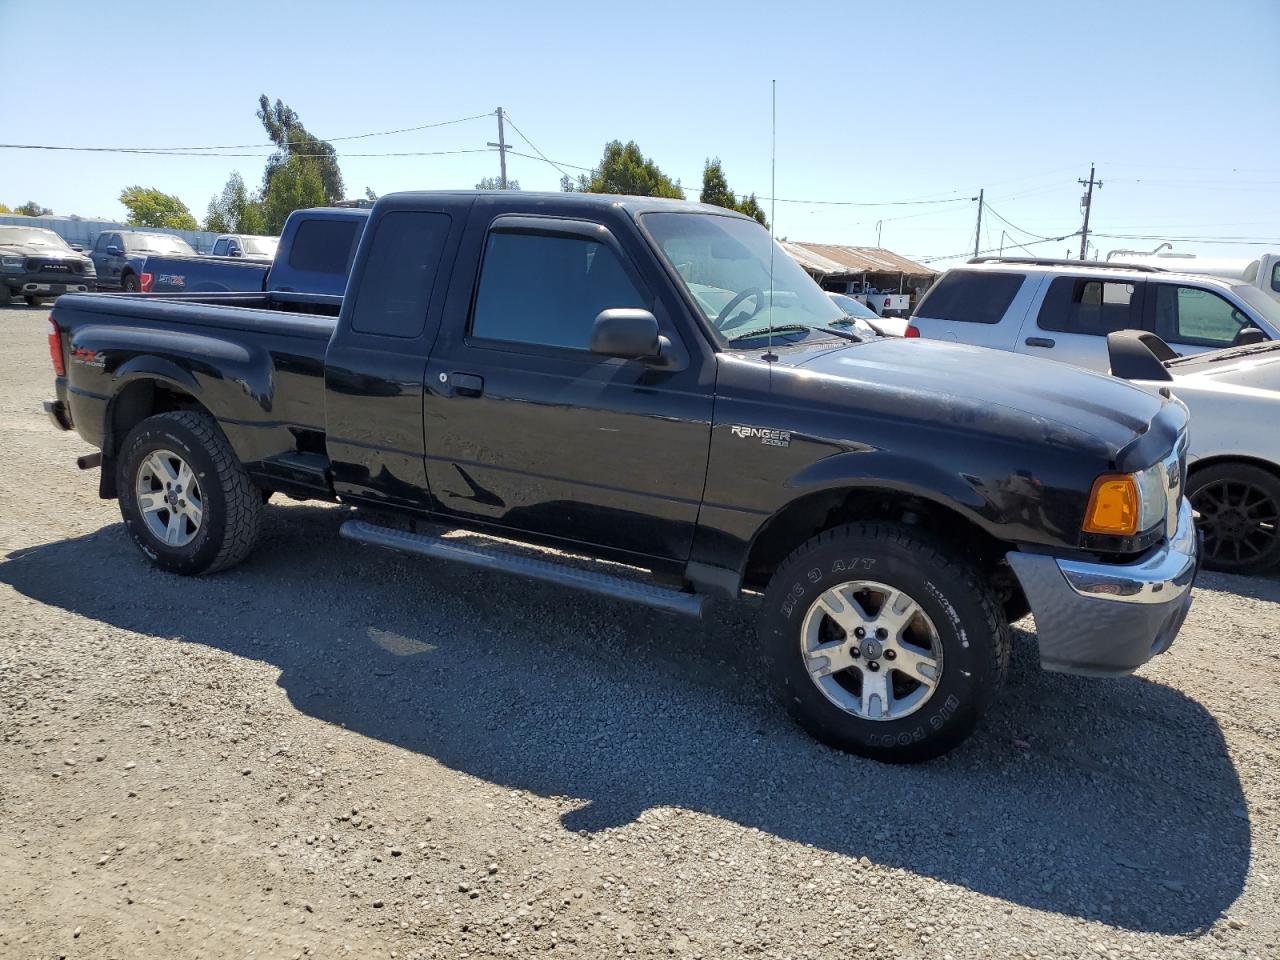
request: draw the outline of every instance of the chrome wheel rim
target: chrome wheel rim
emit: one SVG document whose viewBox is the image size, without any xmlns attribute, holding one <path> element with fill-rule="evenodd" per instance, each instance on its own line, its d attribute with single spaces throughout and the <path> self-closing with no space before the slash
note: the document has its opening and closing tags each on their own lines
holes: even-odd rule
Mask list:
<svg viewBox="0 0 1280 960">
<path fill-rule="evenodd" d="M 829 588 L 816 599 L 807 612 L 800 633 L 801 654 L 812 683 L 837 707 L 863 720 L 895 721 L 917 712 L 933 697 L 943 671 L 943 652 L 938 630 L 920 605 L 904 591 L 875 581 L 851 581 Z"/>
<path fill-rule="evenodd" d="M 138 467 L 135 484 L 135 492 L 139 510 L 148 530 L 160 543 L 170 547 L 182 547 L 191 543 L 199 532 L 203 517 L 203 498 L 198 482 L 189 465 L 178 455 L 168 450 L 160 449 L 149 454 Z"/>
</svg>

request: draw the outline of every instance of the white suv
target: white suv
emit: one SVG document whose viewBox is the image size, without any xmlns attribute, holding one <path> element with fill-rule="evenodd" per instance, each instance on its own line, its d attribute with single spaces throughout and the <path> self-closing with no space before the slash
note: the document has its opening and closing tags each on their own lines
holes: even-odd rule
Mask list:
<svg viewBox="0 0 1280 960">
<path fill-rule="evenodd" d="M 905 335 L 953 341 L 1036 355 L 1102 371 L 1108 371 L 1107 333 L 1127 329 L 1154 332 L 1182 356 L 1267 340 L 1280 340 L 1280 304 L 1254 285 L 1133 265 L 1075 261 L 1004 258 L 978 258 L 945 273 L 919 303 Z"/>
</svg>

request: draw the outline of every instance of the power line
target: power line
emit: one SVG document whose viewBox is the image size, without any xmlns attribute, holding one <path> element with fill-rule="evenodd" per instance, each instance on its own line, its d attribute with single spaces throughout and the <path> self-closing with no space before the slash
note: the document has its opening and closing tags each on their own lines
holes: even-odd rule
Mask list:
<svg viewBox="0 0 1280 960">
<path fill-rule="evenodd" d="M 277 145 L 273 142 L 207 146 L 155 147 L 93 147 L 34 144 L 0 144 L 0 148 L 57 151 L 122 153 L 170 155 L 202 155 L 207 151 L 259 148 L 272 148 L 305 145 L 313 141 L 284 141 Z M 315 139 L 330 142 L 355 140 L 413 132 L 471 121 L 492 116 L 492 111 L 477 115 L 391 130 Z M 237 154 L 231 156 L 257 156 L 253 154 L 242 155 Z"/>
<path fill-rule="evenodd" d="M 987 202 L 985 210 L 991 214 L 1011 228 L 1029 236 L 1042 240 L 1048 240 L 1049 238 L 1020 227 L 1009 220 L 997 211 Z"/>
<path fill-rule="evenodd" d="M 954 254 L 919 257 L 911 257 L 918 262 L 926 263 L 959 258 L 986 255 L 999 250 L 996 246 L 987 249 L 974 252 L 966 251 Z M 1033 246 L 1038 244 L 1063 241 L 1079 235 L 1079 230 L 1057 237 L 1052 237 L 1031 241 L 1022 246 Z M 1099 233 L 1094 236 L 1101 236 Z"/>
<path fill-rule="evenodd" d="M 1173 242 L 1217 244 L 1231 244 L 1269 246 L 1280 246 L 1280 239 L 1268 239 L 1244 237 L 1178 237 L 1147 235 L 1119 234 L 1109 234 L 1091 231 L 1091 236 L 1112 239 L 1135 240 L 1159 240 Z"/>
<path fill-rule="evenodd" d="M 537 158 L 543 160 L 557 169 L 563 176 L 568 177 L 570 176 L 562 167 L 561 165 L 547 157 L 522 131 L 511 118 L 509 113 L 506 113 L 506 120 L 521 138 L 538 156 Z"/>
</svg>

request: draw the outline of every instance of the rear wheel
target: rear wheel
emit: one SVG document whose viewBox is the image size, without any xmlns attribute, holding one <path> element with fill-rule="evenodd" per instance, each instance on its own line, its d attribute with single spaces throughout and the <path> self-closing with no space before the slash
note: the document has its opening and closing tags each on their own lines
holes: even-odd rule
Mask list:
<svg viewBox="0 0 1280 960">
<path fill-rule="evenodd" d="M 908 526 L 866 523 L 843 526 L 817 535 L 793 553 L 777 572 L 767 588 L 761 632 L 775 690 L 782 704 L 813 736 L 834 747 L 887 762 L 916 762 L 938 757 L 967 737 L 1003 683 L 1009 659 L 1009 632 L 997 598 L 978 567 Z"/>
<path fill-rule="evenodd" d="M 1263 468 L 1243 463 L 1225 463 L 1209 467 L 1193 474 L 1188 485 L 1190 502 L 1199 515 L 1197 526 L 1203 533 L 1203 564 L 1210 569 L 1245 574 L 1264 572 L 1280 562 L 1280 478 Z"/>
<path fill-rule="evenodd" d="M 189 410 L 154 415 L 138 424 L 126 438 L 117 463 L 117 487 L 123 519 L 133 540 L 156 566 L 172 572 L 191 575 L 216 572 L 242 561 L 251 550 L 260 528 L 263 500 L 216 423 L 207 415 Z"/>
</svg>

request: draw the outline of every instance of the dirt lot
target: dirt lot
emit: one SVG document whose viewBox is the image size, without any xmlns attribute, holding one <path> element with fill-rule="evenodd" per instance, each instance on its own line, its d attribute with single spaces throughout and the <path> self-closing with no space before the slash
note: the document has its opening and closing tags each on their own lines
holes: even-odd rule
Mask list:
<svg viewBox="0 0 1280 960">
<path fill-rule="evenodd" d="M 51 429 L 38 404 L 52 390 L 43 310 L 0 308 L 0 791 L 0 956 L 18 958 L 629 956 L 648 957 L 1280 957 L 1280 581 L 1204 576 L 1189 621 L 1173 651 L 1126 680 L 1092 681 L 1039 672 L 1031 633 L 1019 631 L 1011 680 L 999 704 L 969 744 L 927 767 L 892 768 L 836 753 L 806 739 L 763 696 L 749 603 L 703 625 L 439 563 L 380 553 L 336 538 L 343 509 L 273 502 L 265 537 L 250 562 L 221 576 L 191 581 L 153 571 L 124 535 L 115 504 L 96 499 L 96 473 L 75 470 L 80 439 Z"/>
</svg>

